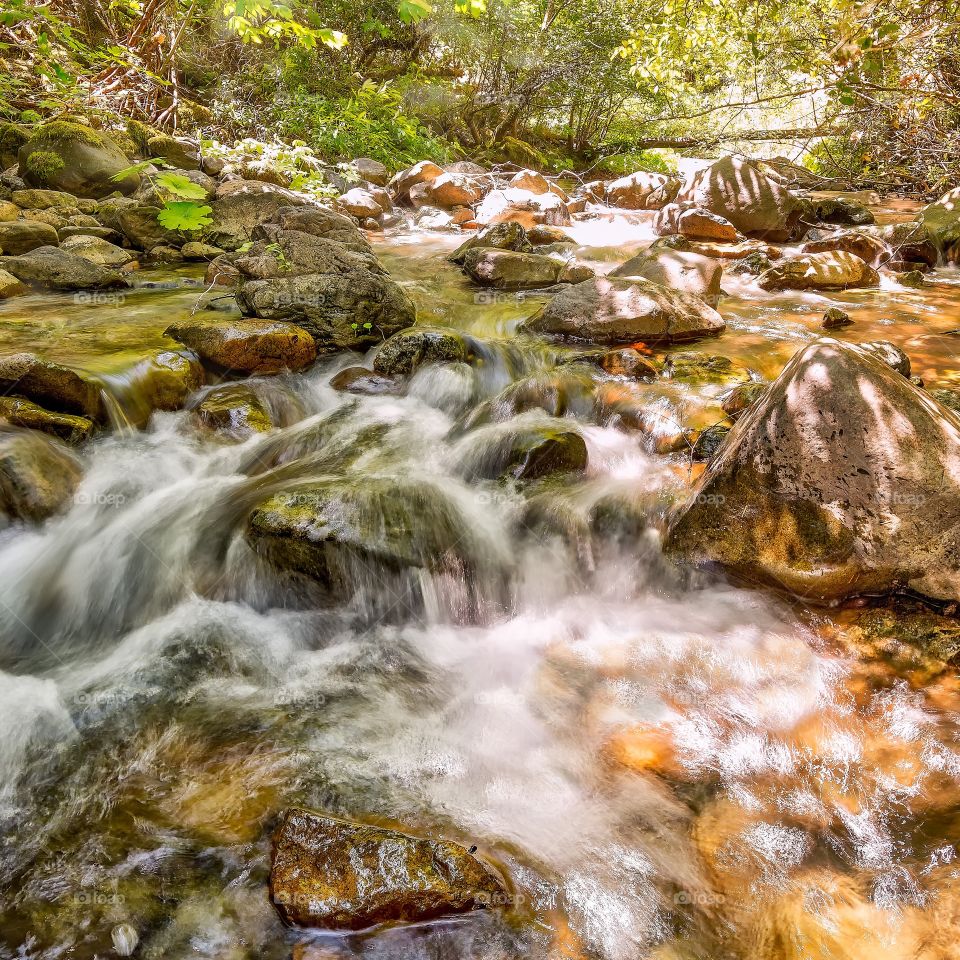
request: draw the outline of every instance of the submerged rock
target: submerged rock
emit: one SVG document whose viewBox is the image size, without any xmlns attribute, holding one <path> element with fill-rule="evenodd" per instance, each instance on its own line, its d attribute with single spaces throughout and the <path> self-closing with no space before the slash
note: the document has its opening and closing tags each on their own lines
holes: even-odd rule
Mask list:
<svg viewBox="0 0 960 960">
<path fill-rule="evenodd" d="M 735 420 L 754 404 L 766 392 L 767 384 L 754 381 L 750 381 L 736 386 L 723 397 L 721 404 L 721 408 L 730 420 Z"/>
<path fill-rule="evenodd" d="M 504 290 L 521 290 L 538 289 L 565 282 L 570 283 L 582 282 L 593 276 L 593 269 L 578 263 L 538 254 L 480 248 L 466 252 L 463 262 L 463 269 L 473 281 L 481 285 Z"/>
<path fill-rule="evenodd" d="M 299 370 L 313 362 L 316 357 L 316 346 L 312 337 L 306 330 L 293 324 L 266 320 L 241 319 L 237 320 L 189 320 L 170 325 L 164 333 L 193 350 L 204 360 L 223 370 L 234 371 L 246 374 L 272 374 L 287 370 Z"/>
<path fill-rule="evenodd" d="M 351 366 L 343 369 L 333 376 L 329 382 L 332 388 L 339 391 L 364 395 L 387 395 L 399 392 L 399 386 L 395 380 L 360 366 Z"/>
<path fill-rule="evenodd" d="M 798 352 L 763 397 L 738 420 L 720 456 L 711 465 L 670 528 L 667 549 L 699 563 L 716 562 L 743 578 L 782 588 L 816 602 L 836 601 L 866 593 L 884 593 L 902 589 L 939 600 L 960 600 L 960 419 L 865 350 L 825 338 Z"/>
<path fill-rule="evenodd" d="M 503 901 L 504 888 L 500 880 L 467 849 L 451 841 L 424 839 L 376 826 L 342 820 L 300 808 L 291 808 L 283 812 L 274 838 L 271 866 L 271 897 L 284 922 L 333 930 L 357 930 L 388 922 L 415 922 L 470 911 Z"/>
<path fill-rule="evenodd" d="M 417 326 L 393 335 L 378 348 L 373 361 L 374 371 L 392 376 L 412 373 L 423 364 L 434 363 L 466 362 L 470 354 L 469 347 L 463 335 L 455 331 L 421 327 Z"/>
<path fill-rule="evenodd" d="M 127 286 L 126 280 L 119 272 L 56 247 L 46 246 L 37 248 L 19 256 L 0 256 L 0 267 L 27 284 L 57 290 L 114 289 Z"/>
<path fill-rule="evenodd" d="M 522 324 L 530 332 L 605 344 L 631 344 L 637 342 L 678 342 L 720 334 L 726 327 L 718 312 L 693 295 L 670 290 L 644 279 L 598 278 L 573 285 L 560 293 L 539 312 Z"/>
<path fill-rule="evenodd" d="M 532 420 L 515 419 L 503 424 L 496 424 L 470 434 L 462 440 L 460 467 L 464 474 L 473 479 L 494 479 L 509 477 L 518 480 L 533 480 L 557 474 L 582 472 L 587 467 L 588 453 L 584 439 L 576 428 L 557 418 L 547 424 Z"/>
<path fill-rule="evenodd" d="M 79 461 L 60 443 L 32 430 L 0 430 L 0 512 L 10 518 L 39 522 L 58 512 L 71 498 L 82 476 L 82 468 Z"/>
<path fill-rule="evenodd" d="M 215 387 L 205 394 L 195 411 L 200 423 L 224 436 L 240 441 L 245 440 L 254 434 L 269 431 L 273 426 L 269 412 L 264 406 L 256 392 L 245 384 L 229 384 Z"/>
<path fill-rule="evenodd" d="M 774 291 L 791 289 L 802 290 L 811 289 L 838 290 L 853 287 L 873 287 L 879 285 L 879 276 L 873 268 L 859 257 L 850 252 L 828 252 L 803 254 L 779 261 L 757 279 L 757 283 L 763 290 Z"/>
<path fill-rule="evenodd" d="M 20 353 L 0 358 L 0 388 L 5 394 L 22 396 L 50 410 L 79 415 L 98 420 L 104 416 L 100 385 L 86 376 L 62 365 L 43 359 L 33 353 Z"/>
</svg>

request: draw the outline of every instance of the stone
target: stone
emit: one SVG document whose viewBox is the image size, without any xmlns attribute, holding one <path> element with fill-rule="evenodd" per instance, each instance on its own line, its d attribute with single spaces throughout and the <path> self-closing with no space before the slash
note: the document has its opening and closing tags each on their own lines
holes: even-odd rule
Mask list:
<svg viewBox="0 0 960 960">
<path fill-rule="evenodd" d="M 213 245 L 198 241 L 190 241 L 181 246 L 180 253 L 184 259 L 190 261 L 212 261 L 225 253 L 222 249 Z"/>
<path fill-rule="evenodd" d="M 655 380 L 660 372 L 653 362 L 637 350 L 632 348 L 623 349 L 607 351 L 600 356 L 599 362 L 602 369 L 611 375 L 644 380 Z"/>
<path fill-rule="evenodd" d="M 549 426 L 534 423 L 524 425 L 511 420 L 490 429 L 497 432 L 482 445 L 473 445 L 460 459 L 461 470 L 471 479 L 494 479 L 510 477 L 516 480 L 533 480 L 559 474 L 579 473 L 586 469 L 588 462 L 588 453 L 584 439 L 577 429 L 556 418 Z"/>
<path fill-rule="evenodd" d="M 727 382 L 733 379 L 745 379 L 749 377 L 748 372 L 726 356 L 706 354 L 698 351 L 684 351 L 673 353 L 667 356 L 663 368 L 663 375 L 671 379 L 692 382 Z"/>
<path fill-rule="evenodd" d="M 102 239 L 90 236 L 80 235 L 64 239 L 59 246 L 61 250 L 73 255 L 81 257 L 91 262 L 102 266 L 120 268 L 136 259 L 131 252 Z"/>
<path fill-rule="evenodd" d="M 52 411 L 81 415 L 97 421 L 103 420 L 104 412 L 100 385 L 83 374 L 61 365 L 41 358 L 34 353 L 21 353 L 0 357 L 0 389 L 4 394 L 22 396 Z"/>
<path fill-rule="evenodd" d="M 804 253 L 781 260 L 758 277 L 757 283 L 763 290 L 774 291 L 791 289 L 800 290 L 839 290 L 855 287 L 874 287 L 879 285 L 879 274 L 859 257 L 847 252 Z"/>
<path fill-rule="evenodd" d="M 182 263 L 185 259 L 180 250 L 176 247 L 161 244 L 153 247 L 148 251 L 147 258 L 152 264 L 165 263 Z"/>
<path fill-rule="evenodd" d="M 831 307 L 825 312 L 821 326 L 824 329 L 829 330 L 851 325 L 853 322 L 848 313 L 836 307 Z"/>
<path fill-rule="evenodd" d="M 447 209 L 457 206 L 468 206 L 481 199 L 484 193 L 484 188 L 479 182 L 463 174 L 444 173 L 427 184 L 425 194 L 430 203 L 442 208 Z"/>
<path fill-rule="evenodd" d="M 10 273 L 26 284 L 56 290 L 114 289 L 126 287 L 126 282 L 119 272 L 53 246 L 43 246 L 18 256 L 0 256 L 0 268 Z"/>
<path fill-rule="evenodd" d="M 689 239 L 733 243 L 739 239 L 739 235 L 733 224 L 721 216 L 699 208 L 693 208 L 681 211 L 677 218 L 677 233 Z"/>
<path fill-rule="evenodd" d="M 378 348 L 374 356 L 373 366 L 376 373 L 391 376 L 411 374 L 426 363 L 460 363 L 468 361 L 471 354 L 465 338 L 460 334 L 453 331 L 416 326 L 393 335 Z"/>
<path fill-rule="evenodd" d="M 887 262 L 892 257 L 892 252 L 884 241 L 874 236 L 859 232 L 853 231 L 839 234 L 805 243 L 802 248 L 802 253 L 839 252 L 846 252 L 856 255 L 873 267 L 877 267 Z"/>
<path fill-rule="evenodd" d="M 353 188 L 339 198 L 338 203 L 346 212 L 360 219 L 369 218 L 378 218 L 384 212 L 381 205 L 369 191 L 359 188 Z"/>
<path fill-rule="evenodd" d="M 694 462 L 708 462 L 716 456 L 730 432 L 730 428 L 722 424 L 716 424 L 696 433 L 691 452 L 691 457 Z"/>
<path fill-rule="evenodd" d="M 578 243 L 564 230 L 559 227 L 543 224 L 537 224 L 527 231 L 527 240 L 534 246 L 545 246 L 570 244 L 574 245 Z"/>
<path fill-rule="evenodd" d="M 50 225 L 36 221 L 25 219 L 0 223 L 0 251 L 9 256 L 19 256 L 40 247 L 48 247 L 57 246 L 60 242 L 57 229 Z"/>
<path fill-rule="evenodd" d="M 255 434 L 269 431 L 274 426 L 270 414 L 255 391 L 245 384 L 227 384 L 213 388 L 205 394 L 195 410 L 198 421 L 204 426 L 227 438 L 237 441 L 243 441 Z"/>
<path fill-rule="evenodd" d="M 895 274 L 895 278 L 899 284 L 903 286 L 917 289 L 922 288 L 925 284 L 924 274 L 919 270 L 910 270 L 901 272 Z"/>
<path fill-rule="evenodd" d="M 11 274 L 4 270 L 0 270 L 0 300 L 3 300 L 22 295 L 28 292 L 27 286 Z"/>
<path fill-rule="evenodd" d="M 911 362 L 907 354 L 898 347 L 887 341 L 871 341 L 859 344 L 859 348 L 869 353 L 909 380 L 911 376 Z"/>
<path fill-rule="evenodd" d="M 420 838 L 381 827 L 343 820 L 300 808 L 289 808 L 282 813 L 273 841 L 270 890 L 273 902 L 284 922 L 333 930 L 359 930 L 385 923 L 424 921 L 480 909 L 505 901 L 503 883 L 465 847 L 451 841 Z"/>
<path fill-rule="evenodd" d="M 947 192 L 935 202 L 925 207 L 917 217 L 916 235 L 929 241 L 934 250 L 947 262 L 956 262 L 960 256 L 960 187 L 956 187 Z M 892 244 L 903 259 L 913 259 L 904 255 L 902 245 Z"/>
<path fill-rule="evenodd" d="M 163 159 L 176 168 L 187 170 L 199 170 L 201 165 L 199 146 L 192 141 L 159 133 L 149 138 L 147 142 L 147 148 L 149 156 Z"/>
<path fill-rule="evenodd" d="M 514 220 L 528 229 L 537 224 L 545 224 L 557 226 L 569 226 L 571 222 L 570 215 L 563 200 L 552 192 L 537 194 L 511 187 L 511 188 L 493 190 L 487 194 L 476 209 L 476 220 L 483 225 Z"/>
<path fill-rule="evenodd" d="M 288 207 L 308 206 L 308 201 L 296 193 L 279 186 L 259 181 L 234 180 L 223 183 L 219 186 L 214 200 L 210 202 L 213 224 L 206 229 L 203 240 L 226 250 L 235 250 L 254 238 L 255 227 L 271 220 Z"/>
<path fill-rule="evenodd" d="M 444 171 L 438 166 L 430 161 L 424 160 L 398 173 L 388 182 L 388 188 L 397 202 L 403 203 L 410 201 L 410 192 L 413 187 L 422 184 L 427 184 L 443 175 Z"/>
<path fill-rule="evenodd" d="M 252 235 L 254 241 L 274 242 L 279 235 L 286 231 L 293 231 L 336 242 L 356 253 L 371 253 L 370 245 L 353 220 L 346 216 L 324 207 L 310 206 L 280 207 L 270 218 L 254 227 Z"/>
<path fill-rule="evenodd" d="M 537 254 L 516 252 L 507 250 L 481 248 L 468 251 L 464 258 L 463 269 L 472 280 L 481 285 L 503 290 L 524 290 L 545 288 L 558 283 L 575 283 L 590 279 L 593 275 L 592 269 L 574 262 Z"/>
<path fill-rule="evenodd" d="M 391 378 L 359 366 L 353 366 L 342 369 L 329 380 L 330 387 L 338 391 L 364 395 L 389 395 L 399 392 L 399 385 Z"/>
<path fill-rule="evenodd" d="M 108 134 L 70 121 L 57 120 L 43 124 L 19 150 L 18 161 L 19 172 L 30 186 L 48 188 L 65 192 L 80 197 L 99 198 L 118 191 L 123 194 L 133 194 L 139 185 L 140 176 L 133 170 L 119 180 L 114 177 L 130 167 L 130 162 L 118 145 Z"/>
<path fill-rule="evenodd" d="M 875 216 L 867 207 L 849 198 L 836 197 L 834 198 L 821 198 L 811 201 L 811 212 L 815 222 L 849 226 L 863 226 L 875 224 Z"/>
<path fill-rule="evenodd" d="M 610 206 L 633 210 L 659 209 L 663 204 L 663 190 L 671 179 L 661 174 L 638 171 L 605 184 L 602 193 L 598 198 L 605 200 Z M 658 198 L 659 202 L 655 205 L 648 205 L 652 197 Z"/>
<path fill-rule="evenodd" d="M 481 248 L 509 250 L 524 253 L 532 252 L 532 245 L 529 240 L 527 232 L 521 224 L 510 221 L 485 227 L 458 247 L 448 258 L 451 262 L 462 265 L 469 251 Z"/>
<path fill-rule="evenodd" d="M 118 209 L 110 219 L 116 226 L 134 248 L 149 251 L 159 246 L 178 248 L 183 244 L 183 236 L 176 231 L 162 227 L 157 218 L 161 212 L 160 206 L 135 204 Z"/>
<path fill-rule="evenodd" d="M 788 240 L 800 218 L 803 206 L 797 197 L 783 186 L 767 176 L 755 162 L 730 155 L 692 174 L 683 181 L 676 198 L 679 203 L 688 202 L 725 218 L 741 233 L 777 242 Z"/>
<path fill-rule="evenodd" d="M 185 407 L 189 396 L 203 385 L 205 377 L 203 368 L 196 354 L 190 351 L 163 350 L 152 354 L 135 364 L 124 376 L 128 389 L 120 401 L 129 420 L 140 428 L 145 427 L 154 411 L 176 411 Z"/>
<path fill-rule="evenodd" d="M 723 268 L 716 260 L 693 253 L 663 249 L 658 249 L 637 255 L 611 272 L 610 277 L 640 277 L 668 288 L 696 295 L 710 304 L 716 304 L 720 298 Z"/>
<path fill-rule="evenodd" d="M 357 158 L 351 164 L 361 179 L 378 186 L 385 186 L 389 179 L 389 172 L 386 166 L 381 162 L 368 158 Z"/>
<path fill-rule="evenodd" d="M 20 215 L 21 210 L 16 204 L 5 200 L 0 200 L 0 223 L 5 223 L 17 220 Z"/>
<path fill-rule="evenodd" d="M 22 397 L 10 396 L 0 396 L 0 420 L 16 427 L 35 430 L 54 436 L 69 443 L 78 443 L 87 439 L 92 435 L 94 428 L 92 420 L 87 417 L 50 411 Z"/>
<path fill-rule="evenodd" d="M 220 370 L 251 374 L 274 374 L 287 370 L 297 371 L 312 363 L 316 357 L 316 346 L 312 337 L 306 330 L 293 324 L 276 321 L 244 318 L 225 320 L 187 320 L 176 323 L 167 328 L 164 333 L 193 350 L 204 360 Z"/>
<path fill-rule="evenodd" d="M 59 442 L 34 431 L 8 429 L 0 432 L 0 512 L 11 518 L 25 521 L 40 522 L 57 513 L 68 504 L 82 477 L 82 468 L 78 460 Z"/>
<path fill-rule="evenodd" d="M 734 421 L 762 397 L 767 388 L 767 384 L 754 381 L 739 384 L 730 390 L 722 399 L 721 408 L 730 420 Z"/>
<path fill-rule="evenodd" d="M 522 169 L 515 174 L 509 182 L 509 187 L 528 191 L 534 194 L 544 194 L 550 192 L 550 185 L 543 175 L 533 170 L 527 169 Z"/>
<path fill-rule="evenodd" d="M 11 198 L 13 204 L 24 210 L 43 210 L 53 208 L 68 208 L 76 206 L 78 198 L 69 193 L 56 190 L 34 189 L 12 191 Z"/>
<path fill-rule="evenodd" d="M 684 506 L 673 519 L 666 543 L 669 553 L 699 563 L 717 563 L 743 580 L 764 583 L 816 603 L 830 603 L 862 595 L 904 590 L 933 600 L 956 602 L 960 597 L 960 418 L 866 350 L 824 338 L 799 351 L 759 401 L 737 420 L 720 456 L 711 463 Z"/>
<path fill-rule="evenodd" d="M 556 296 L 539 312 L 522 325 L 529 332 L 602 344 L 632 344 L 638 342 L 680 342 L 720 334 L 726 327 L 718 312 L 694 295 L 670 290 L 645 279 L 598 278 L 573 285 Z"/>
</svg>

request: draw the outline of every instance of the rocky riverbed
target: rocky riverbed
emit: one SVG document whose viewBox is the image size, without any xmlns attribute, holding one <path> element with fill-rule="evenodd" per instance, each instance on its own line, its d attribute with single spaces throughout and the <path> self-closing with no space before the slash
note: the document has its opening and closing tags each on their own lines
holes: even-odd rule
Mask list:
<svg viewBox="0 0 960 960">
<path fill-rule="evenodd" d="M 130 160 L 116 143 L 61 127 L 23 147 L 0 181 L 0 509 L 0 690 L 2 956 L 416 957 L 949 959 L 955 951 L 959 561 L 960 377 L 953 348 L 960 302 L 951 196 L 923 211 L 900 200 L 812 193 L 791 166 L 723 158 L 682 179 L 642 173 L 611 182 L 559 183 L 534 171 L 423 164 L 395 173 L 361 160 L 339 199 L 319 204 L 293 190 L 210 164 L 188 144 L 153 144 L 208 200 L 211 223 L 194 232 L 165 229 L 150 168 L 116 178 Z"/>
</svg>

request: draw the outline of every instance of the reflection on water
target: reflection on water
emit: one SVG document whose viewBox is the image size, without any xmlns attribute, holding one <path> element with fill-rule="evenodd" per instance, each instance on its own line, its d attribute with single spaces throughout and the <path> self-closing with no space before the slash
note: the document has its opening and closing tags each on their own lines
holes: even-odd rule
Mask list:
<svg viewBox="0 0 960 960">
<path fill-rule="evenodd" d="M 200 433 L 188 412 L 157 414 L 148 431 L 102 437 L 84 452 L 87 474 L 72 509 L 40 530 L 0 532 L 0 886 L 3 892 L 0 957 L 81 958 L 112 955 L 136 933 L 136 956 L 236 958 L 655 958 L 659 960 L 947 960 L 955 957 L 960 910 L 955 846 L 960 828 L 959 692 L 956 674 L 941 662 L 903 663 L 849 642 L 852 610 L 831 618 L 723 584 L 682 580 L 660 557 L 659 538 L 664 512 L 690 479 L 685 456 L 656 456 L 644 434 L 589 408 L 571 408 L 590 452 L 585 474 L 515 485 L 468 478 L 463 416 L 519 379 L 553 368 L 558 351 L 521 340 L 501 344 L 537 298 L 483 302 L 444 259 L 455 238 L 419 236 L 381 240 L 377 251 L 418 301 L 421 316 L 491 340 L 477 365 L 421 370 L 405 398 L 335 394 L 326 383 L 342 358 L 270 383 L 292 413 L 289 426 L 229 447 Z M 445 834 L 472 844 L 505 866 L 514 883 L 514 908 L 442 923 L 343 938 L 283 930 L 266 897 L 270 831 L 278 809 L 291 802 Z M 242 532 L 249 509 L 272 492 L 322 479 L 354 491 L 387 478 L 419 487 L 425 510 L 413 536 L 454 521 L 461 565 L 420 572 L 400 611 L 381 618 L 389 575 L 364 566 L 335 602 L 279 575 L 251 550 Z M 949 379 L 960 290 L 944 272 L 924 290 L 764 297 L 738 288 L 722 305 L 729 331 L 703 347 L 772 377 L 832 304 L 843 304 L 857 322 L 844 336 L 888 339 L 904 347 L 925 379 Z M 107 373 L 166 342 L 161 330 L 197 299 L 193 287 L 137 292 L 108 310 L 58 297 L 0 304 L 4 342 Z M 628 221 L 585 226 L 582 241 L 630 254 L 650 238 L 645 214 Z M 659 408 L 699 416 L 716 401 L 716 386 L 666 382 L 651 386 Z M 585 247 L 580 255 L 608 268 L 616 259 Z M 468 432 L 471 444 L 493 443 L 497 429 Z M 487 603 L 460 603 L 468 586 Z"/>
</svg>

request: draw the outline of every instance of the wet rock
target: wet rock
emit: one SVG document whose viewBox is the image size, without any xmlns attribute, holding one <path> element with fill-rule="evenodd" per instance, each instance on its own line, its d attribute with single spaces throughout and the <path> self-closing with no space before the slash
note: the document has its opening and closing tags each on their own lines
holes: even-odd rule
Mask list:
<svg viewBox="0 0 960 960">
<path fill-rule="evenodd" d="M 21 396 L 53 411 L 76 414 L 98 420 L 104 416 L 100 385 L 86 376 L 59 364 L 43 359 L 33 353 L 20 353 L 0 357 L 0 389 L 4 394 Z"/>
<path fill-rule="evenodd" d="M 364 367 L 352 366 L 339 371 L 329 382 L 332 388 L 339 391 L 357 394 L 374 396 L 395 394 L 400 392 L 399 384 L 389 377 L 381 375 Z"/>
<path fill-rule="evenodd" d="M 703 209 L 696 207 L 680 212 L 677 218 L 677 233 L 691 240 L 702 240 L 722 242 L 736 242 L 739 237 L 737 230 L 730 221 L 719 215 Z"/>
<path fill-rule="evenodd" d="M 316 346 L 312 337 L 306 330 L 293 324 L 276 321 L 244 318 L 237 320 L 188 320 L 173 324 L 164 333 L 193 350 L 205 361 L 219 369 L 247 374 L 274 374 L 286 370 L 299 370 L 313 362 L 316 357 Z"/>
<path fill-rule="evenodd" d="M 815 222 L 851 226 L 863 226 L 875 224 L 874 214 L 865 206 L 851 199 L 838 197 L 836 198 L 824 198 L 811 201 L 811 212 Z"/>
<path fill-rule="evenodd" d="M 667 200 L 671 179 L 664 175 L 639 171 L 604 184 L 602 199 L 612 206 L 632 210 L 652 210 L 661 208 Z M 672 186 L 677 189 L 680 182 L 674 179 Z"/>
<path fill-rule="evenodd" d="M 521 224 L 511 221 L 494 224 L 483 229 L 460 245 L 449 257 L 450 262 L 462 265 L 468 253 L 473 250 L 482 249 L 491 249 L 508 250 L 523 253 L 532 253 L 532 245 L 529 240 L 527 232 Z"/>
<path fill-rule="evenodd" d="M 941 662 L 942 666 L 960 661 L 960 622 L 953 618 L 944 617 L 927 611 L 919 612 L 882 609 L 869 609 L 858 615 L 853 625 L 845 631 L 845 639 L 853 645 L 860 656 L 869 656 L 897 663 L 916 662 L 915 651 Z"/>
<path fill-rule="evenodd" d="M 858 232 L 873 236 L 885 242 L 896 254 L 900 261 L 924 265 L 931 268 L 937 265 L 939 257 L 939 250 L 925 222 L 902 222 L 878 226 L 861 228 Z"/>
<path fill-rule="evenodd" d="M 771 260 L 777 260 L 783 255 L 779 248 L 758 240 L 746 240 L 735 243 L 721 243 L 709 241 L 693 241 L 677 237 L 685 241 L 685 249 L 689 252 L 721 260 L 740 260 L 754 254 L 760 254 Z"/>
<path fill-rule="evenodd" d="M 509 186 L 518 189 L 525 190 L 534 194 L 544 194 L 550 191 L 550 184 L 542 174 L 530 169 L 524 169 L 519 171 L 513 176 L 509 182 Z"/>
<path fill-rule="evenodd" d="M 154 411 L 176 411 L 184 408 L 189 396 L 203 385 L 205 379 L 203 367 L 193 352 L 168 350 L 158 352 L 140 361 L 125 375 L 130 387 L 130 395 L 125 401 L 126 412 L 131 421 L 141 427 L 146 425 Z"/>
<path fill-rule="evenodd" d="M 692 253 L 657 248 L 649 253 L 639 254 L 611 272 L 610 277 L 640 277 L 665 287 L 696 295 L 709 303 L 716 303 L 721 293 L 722 266 L 715 260 Z"/>
<path fill-rule="evenodd" d="M 346 212 L 360 219 L 369 218 L 379 218 L 383 212 L 381 205 L 371 193 L 361 188 L 353 188 L 339 198 L 338 203 Z"/>
<path fill-rule="evenodd" d="M 388 922 L 416 922 L 478 909 L 499 901 L 504 892 L 501 881 L 464 847 L 449 841 L 423 839 L 380 827 L 341 820 L 299 808 L 291 808 L 283 812 L 274 839 L 271 866 L 271 897 L 285 922 L 334 930 L 357 930 Z"/>
<path fill-rule="evenodd" d="M 115 176 L 130 167 L 130 162 L 115 141 L 107 134 L 73 122 L 58 120 L 40 126 L 30 139 L 20 147 L 18 154 L 19 171 L 29 185 L 61 191 L 80 197 L 100 198 L 116 191 L 125 194 L 133 193 L 139 185 L 140 176 L 132 171 L 118 181 Z"/>
<path fill-rule="evenodd" d="M 367 158 L 356 158 L 351 164 L 361 179 L 378 186 L 385 186 L 389 178 L 389 172 L 386 166 L 382 163 L 373 159 Z"/>
<path fill-rule="evenodd" d="M 729 357 L 684 351 L 667 355 L 662 374 L 671 379 L 692 382 L 725 382 L 731 379 L 747 379 L 750 373 L 735 363 Z"/>
<path fill-rule="evenodd" d="M 778 262 L 758 278 L 757 283 L 763 290 L 772 291 L 795 289 L 839 290 L 854 287 L 871 287 L 879 285 L 879 274 L 859 257 L 847 252 L 829 252 L 798 255 Z"/>
<path fill-rule="evenodd" d="M 105 240 L 96 237 L 80 235 L 64 239 L 60 245 L 61 250 L 73 255 L 81 257 L 93 263 L 108 267 L 119 268 L 131 262 L 135 259 L 132 253 Z"/>
<path fill-rule="evenodd" d="M 89 438 L 94 430 L 94 423 L 87 417 L 61 413 L 48 410 L 24 398 L 13 396 L 0 396 L 0 419 L 13 426 L 40 431 L 56 437 L 69 443 L 78 443 Z"/>
<path fill-rule="evenodd" d="M 427 184 L 443 175 L 444 171 L 438 166 L 430 161 L 422 161 L 398 173 L 388 182 L 388 188 L 396 201 L 401 203 L 409 201 L 411 189 L 420 184 Z"/>
<path fill-rule="evenodd" d="M 78 460 L 63 446 L 55 440 L 33 431 L 8 430 L 0 432 L 0 512 L 10 518 L 38 522 L 46 519 L 58 512 L 68 504 L 82 476 L 82 468 Z"/>
<path fill-rule="evenodd" d="M 469 345 L 461 334 L 451 331 L 417 326 L 393 335 L 378 348 L 373 361 L 374 370 L 378 373 L 392 376 L 409 374 L 427 363 L 447 363 L 466 362 L 470 355 Z"/>
<path fill-rule="evenodd" d="M 659 371 L 655 364 L 636 349 L 630 348 L 608 351 L 600 355 L 599 362 L 602 369 L 613 376 L 620 376 L 643 380 L 654 380 L 659 375 Z"/>
<path fill-rule="evenodd" d="M 524 329 L 530 332 L 603 344 L 630 344 L 638 342 L 677 342 L 720 334 L 726 326 L 719 313 L 694 295 L 670 290 L 644 279 L 598 278 L 574 285 L 559 294 L 539 312 L 524 323 Z"/>
<path fill-rule="evenodd" d="M 260 224 L 269 221 L 286 208 L 306 205 L 307 201 L 295 193 L 282 187 L 258 181 L 234 180 L 223 183 L 217 190 L 216 197 L 211 203 L 213 224 L 205 232 L 205 241 L 227 250 L 235 250 L 254 237 L 254 230 Z"/>
<path fill-rule="evenodd" d="M 27 293 L 29 289 L 23 283 L 11 274 L 4 270 L 0 270 L 0 300 L 7 299 Z"/>
<path fill-rule="evenodd" d="M 39 247 L 19 256 L 0 256 L 0 267 L 29 285 L 58 290 L 110 289 L 122 288 L 127 285 L 122 275 L 118 272 L 56 247 Z"/>
<path fill-rule="evenodd" d="M 821 324 L 822 328 L 827 330 L 840 328 L 846 326 L 851 325 L 853 322 L 848 313 L 836 307 L 831 307 L 825 313 Z"/>
<path fill-rule="evenodd" d="M 759 276 L 774 265 L 764 252 L 756 251 L 734 261 L 728 268 L 729 272 L 736 275 L 742 275 Z"/>
<path fill-rule="evenodd" d="M 440 208 L 449 209 L 456 206 L 468 206 L 481 199 L 484 193 L 483 185 L 473 178 L 463 174 L 449 173 L 444 173 L 427 184 L 426 195 L 429 201 Z"/>
<path fill-rule="evenodd" d="M 696 462 L 707 462 L 713 459 L 720 449 L 730 432 L 730 428 L 722 424 L 716 424 L 698 432 L 693 442 L 691 457 Z"/>
<path fill-rule="evenodd" d="M 371 246 L 352 219 L 325 207 L 308 206 L 280 207 L 271 217 L 255 227 L 252 234 L 254 241 L 274 242 L 281 233 L 292 231 L 339 243 L 351 251 L 363 254 L 371 254 Z"/>
<path fill-rule="evenodd" d="M 760 401 L 738 420 L 720 456 L 710 466 L 670 528 L 668 550 L 699 563 L 716 562 L 744 579 L 765 583 L 817 602 L 830 602 L 864 594 L 906 590 L 938 600 L 960 599 L 960 419 L 865 350 L 825 338 L 798 352 Z"/>
<path fill-rule="evenodd" d="M 476 209 L 476 221 L 482 224 L 488 224 L 512 221 L 519 223 L 528 229 L 537 224 L 564 226 L 571 224 L 570 215 L 563 200 L 553 193 L 537 194 L 513 188 L 490 191 Z"/>
<path fill-rule="evenodd" d="M 465 475 L 473 479 L 496 479 L 509 476 L 517 480 L 532 480 L 558 474 L 579 473 L 586 469 L 589 455 L 583 437 L 577 430 L 558 419 L 545 426 L 535 422 L 525 423 L 515 419 L 506 423 L 494 425 L 466 438 L 464 454 L 461 461 L 461 468 Z"/>
<path fill-rule="evenodd" d="M 274 426 L 270 415 L 255 391 L 245 384 L 229 384 L 216 387 L 207 392 L 195 409 L 196 416 L 202 425 L 224 436 L 237 441 L 246 440 L 255 433 L 267 432 Z"/>
<path fill-rule="evenodd" d="M 552 417 L 570 416 L 581 419 L 589 418 L 593 412 L 595 383 L 593 371 L 581 364 L 571 364 L 556 369 L 538 372 L 514 381 L 494 397 L 472 410 L 463 422 L 464 429 L 473 429 L 485 423 L 504 423 L 524 413 L 540 410 Z"/>
<path fill-rule="evenodd" d="M 50 246 L 56 246 L 59 242 L 58 232 L 53 226 L 33 220 L 16 220 L 18 221 L 0 223 L 0 251 L 7 255 L 16 256 L 27 253 L 39 247 Z"/>
<path fill-rule="evenodd" d="M 721 402 L 721 408 L 730 420 L 734 421 L 762 397 L 767 388 L 767 384 L 754 381 L 750 381 L 736 386 L 728 392 Z"/>
<path fill-rule="evenodd" d="M 859 232 L 847 232 L 816 240 L 805 243 L 802 249 L 802 253 L 815 253 L 836 251 L 854 254 L 872 266 L 876 267 L 885 263 L 891 258 L 892 252 L 884 241 L 874 236 Z"/>
<path fill-rule="evenodd" d="M 755 162 L 728 156 L 689 176 L 683 181 L 676 198 L 678 202 L 690 202 L 726 219 L 741 233 L 774 241 L 785 241 L 789 238 L 800 217 L 803 205 L 790 191 L 767 176 Z"/>
<path fill-rule="evenodd" d="M 197 241 L 189 241 L 182 246 L 180 252 L 184 259 L 190 261 L 212 261 L 225 253 L 222 249 L 213 245 Z"/>
<path fill-rule="evenodd" d="M 922 288 L 925 284 L 924 274 L 919 270 L 909 270 L 896 273 L 895 278 L 897 282 L 904 286 L 917 289 Z"/>
<path fill-rule="evenodd" d="M 911 377 L 911 361 L 905 352 L 893 344 L 887 341 L 871 341 L 859 344 L 860 349 L 866 351 L 908 379 Z"/>
<path fill-rule="evenodd" d="M 579 283 L 593 276 L 592 269 L 575 262 L 537 254 L 481 248 L 468 251 L 463 260 L 463 269 L 473 281 L 481 285 L 504 290 L 523 290 L 544 288 L 559 283 Z"/>
</svg>

